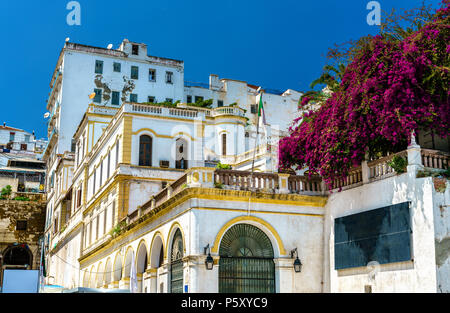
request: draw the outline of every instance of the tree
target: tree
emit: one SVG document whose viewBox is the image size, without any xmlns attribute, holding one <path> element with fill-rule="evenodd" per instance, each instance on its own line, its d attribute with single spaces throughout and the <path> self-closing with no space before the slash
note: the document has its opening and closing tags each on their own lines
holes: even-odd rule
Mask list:
<svg viewBox="0 0 450 313">
<path fill-rule="evenodd" d="M 365 37 L 352 47 L 347 59 L 349 63 L 345 68 L 338 84 L 331 83 L 330 77 L 326 76 L 314 82 L 328 82 L 334 91 L 314 110 L 306 111 L 298 126 L 291 128 L 290 136 L 283 138 L 279 145 L 279 160 L 281 170 L 294 166 L 298 168 L 309 167 L 311 171 L 316 171 L 323 177 L 329 188 L 333 188 L 333 181 L 337 178 L 344 178 L 352 167 L 359 165 L 367 153 L 374 155 L 404 149 L 410 140 L 410 135 L 421 127 L 430 129 L 439 136 L 444 137 L 450 135 L 449 72 L 450 68 L 449 1 L 445 0 L 442 7 L 431 16 L 428 22 L 412 31 L 408 30 L 397 37 L 383 33 L 373 37 Z"/>
</svg>

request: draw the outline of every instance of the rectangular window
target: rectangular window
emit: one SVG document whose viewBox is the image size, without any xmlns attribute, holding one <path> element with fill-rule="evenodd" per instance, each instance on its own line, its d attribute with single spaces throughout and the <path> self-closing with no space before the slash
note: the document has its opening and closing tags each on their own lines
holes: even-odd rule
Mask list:
<svg viewBox="0 0 450 313">
<path fill-rule="evenodd" d="M 120 97 L 120 92 L 116 91 L 112 91 L 112 95 L 111 102 L 112 105 L 119 105 Z"/>
<path fill-rule="evenodd" d="M 115 224 L 115 199 L 113 199 L 112 205 L 112 209 L 111 218 L 112 225 L 113 227 L 115 226 L 114 222 Z"/>
<path fill-rule="evenodd" d="M 100 179 L 99 185 L 99 189 L 102 185 L 103 181 L 103 161 L 101 161 L 100 168 L 100 176 L 99 181 Z"/>
<path fill-rule="evenodd" d="M 188 95 L 187 98 L 187 103 L 192 103 L 192 96 Z"/>
<path fill-rule="evenodd" d="M 27 150 L 27 144 L 21 144 L 20 147 L 21 150 Z"/>
<path fill-rule="evenodd" d="M 139 55 L 139 46 L 134 44 L 132 46 L 132 54 L 135 55 Z"/>
<path fill-rule="evenodd" d="M 25 220 L 17 220 L 16 223 L 16 230 L 21 231 L 26 231 L 27 229 L 27 221 Z"/>
<path fill-rule="evenodd" d="M 258 113 L 257 112 L 257 105 L 255 104 L 251 104 L 250 109 L 251 109 L 251 113 L 254 114 Z"/>
<path fill-rule="evenodd" d="M 117 141 L 116 148 L 116 168 L 118 167 L 119 161 L 119 143 L 121 142 Z"/>
<path fill-rule="evenodd" d="M 105 234 L 107 229 L 107 206 L 104 210 L 104 211 L 103 215 L 104 213 L 103 226 L 103 234 Z"/>
<path fill-rule="evenodd" d="M 137 103 L 138 99 L 138 98 L 137 94 L 130 94 L 130 102 Z"/>
<path fill-rule="evenodd" d="M 138 79 L 138 67 L 136 66 L 131 66 L 131 79 Z"/>
<path fill-rule="evenodd" d="M 95 240 L 97 240 L 99 236 L 99 215 L 97 215 L 95 219 Z"/>
<path fill-rule="evenodd" d="M 173 72 L 166 71 L 166 83 L 174 84 L 173 83 Z"/>
<path fill-rule="evenodd" d="M 411 260 L 412 255 L 411 250 L 412 245 L 411 238 L 411 219 L 410 215 L 409 202 L 401 203 L 338 218 L 334 219 L 335 243 L 335 269 L 341 269 L 365 266 L 371 261 L 376 261 L 380 264 L 407 261 Z"/>
<path fill-rule="evenodd" d="M 201 96 L 195 96 L 195 101 L 196 103 L 204 100 L 205 99 Z"/>
<path fill-rule="evenodd" d="M 25 142 L 30 142 L 30 135 L 25 135 Z"/>
<path fill-rule="evenodd" d="M 101 103 L 102 99 L 102 89 L 94 89 L 95 96 L 93 100 L 93 102 L 97 103 Z"/>
<path fill-rule="evenodd" d="M 218 107 L 223 107 L 223 100 L 218 100 L 217 105 L 218 103 Z"/>
<path fill-rule="evenodd" d="M 107 164 L 107 178 L 111 177 L 110 176 L 110 160 L 111 152 L 108 153 Z"/>
<path fill-rule="evenodd" d="M 121 72 L 121 63 L 115 62 L 113 64 L 113 71 L 116 72 Z"/>
<path fill-rule="evenodd" d="M 96 169 L 94 170 L 93 179 L 93 195 L 95 195 L 96 185 Z"/>
<path fill-rule="evenodd" d="M 154 69 L 149 69 L 149 81 L 154 81 L 152 82 L 156 81 L 156 70 Z"/>
<path fill-rule="evenodd" d="M 151 103 L 155 103 L 155 97 L 151 96 L 148 96 L 148 102 Z"/>
<path fill-rule="evenodd" d="M 102 74 L 103 72 L 103 61 L 97 60 L 95 62 L 95 73 L 98 74 Z"/>
<path fill-rule="evenodd" d="M 227 151 L 226 150 L 226 134 L 222 134 L 222 155 L 225 156 L 226 156 Z"/>
<path fill-rule="evenodd" d="M 81 206 L 82 194 L 82 187 L 80 186 L 79 190 L 78 188 L 77 203 L 77 208 Z"/>
<path fill-rule="evenodd" d="M 10 132 L 10 139 L 8 140 L 13 141 L 14 141 L 15 137 L 15 132 Z"/>
</svg>

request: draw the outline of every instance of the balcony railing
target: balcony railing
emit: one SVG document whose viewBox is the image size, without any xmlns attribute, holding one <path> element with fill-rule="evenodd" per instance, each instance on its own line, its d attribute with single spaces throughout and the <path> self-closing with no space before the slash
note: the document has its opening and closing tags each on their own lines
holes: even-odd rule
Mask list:
<svg viewBox="0 0 450 313">
<path fill-rule="evenodd" d="M 262 173 L 256 172 L 252 173 L 248 171 L 226 170 L 215 170 L 215 183 L 223 185 L 223 187 L 231 189 L 248 189 L 252 188 L 261 189 L 278 189 L 278 175 L 275 173 Z"/>
<path fill-rule="evenodd" d="M 393 168 L 387 164 L 396 156 L 399 156 L 407 159 L 407 150 L 393 154 L 389 155 L 373 161 L 367 163 L 369 170 L 369 181 L 374 181 L 385 178 L 393 176 L 396 174 Z"/>
<path fill-rule="evenodd" d="M 313 177 L 290 175 L 287 180 L 284 192 L 280 185 L 280 176 L 276 173 L 264 173 L 254 172 L 253 174 L 249 171 L 225 170 L 217 170 L 208 169 L 209 172 L 213 174 L 213 184 L 210 188 L 214 187 L 227 190 L 246 190 L 277 194 L 280 193 L 285 193 L 309 195 L 322 195 L 323 193 L 321 177 L 316 176 Z M 143 205 L 129 215 L 127 224 L 134 222 L 140 217 L 148 213 L 162 204 L 180 192 L 189 185 L 187 183 L 188 172 L 153 196 Z"/>
<path fill-rule="evenodd" d="M 421 149 L 421 157 L 423 166 L 428 168 L 439 169 L 447 169 L 449 166 L 450 154 L 445 152 L 441 151 L 426 149 Z"/>
<path fill-rule="evenodd" d="M 243 117 L 245 116 L 244 110 L 236 106 L 232 107 L 221 107 L 213 109 L 197 107 L 190 106 L 186 104 L 180 104 L 175 108 L 153 105 L 149 104 L 129 103 L 125 103 L 124 108 L 124 112 L 134 112 L 148 115 L 169 116 L 173 116 L 187 118 L 197 118 L 202 111 L 208 117 L 212 116 L 213 117 L 225 115 L 231 115 Z"/>
</svg>

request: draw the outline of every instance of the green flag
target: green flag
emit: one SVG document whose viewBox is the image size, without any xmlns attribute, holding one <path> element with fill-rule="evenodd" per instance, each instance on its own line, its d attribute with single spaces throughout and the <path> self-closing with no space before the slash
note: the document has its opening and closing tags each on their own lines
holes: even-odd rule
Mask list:
<svg viewBox="0 0 450 313">
<path fill-rule="evenodd" d="M 258 109 L 258 116 L 259 118 L 262 114 L 263 120 L 263 124 L 265 125 L 266 123 L 264 110 L 262 98 L 262 94 L 261 92 L 260 97 Z"/>
</svg>

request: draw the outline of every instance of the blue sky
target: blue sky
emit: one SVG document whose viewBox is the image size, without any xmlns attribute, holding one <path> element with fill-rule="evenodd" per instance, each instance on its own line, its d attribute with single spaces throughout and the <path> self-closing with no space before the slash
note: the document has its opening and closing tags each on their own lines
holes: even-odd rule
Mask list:
<svg viewBox="0 0 450 313">
<path fill-rule="evenodd" d="M 377 34 L 377 26 L 369 26 L 366 21 L 368 0 L 274 0 L 270 1 L 238 0 L 78 0 L 81 6 L 81 26 L 69 26 L 66 22 L 68 0 L 15 1 L 11 0 L 0 0 L 0 24 L 2 44 L 0 55 L 3 62 L 0 78 L 0 89 L 4 99 L 0 122 L 30 131 L 35 131 L 38 137 L 46 137 L 46 122 L 43 117 L 49 90 L 49 83 L 58 57 L 66 37 L 70 37 L 70 41 L 95 46 L 105 47 L 111 42 L 116 50 L 123 38 L 148 44 L 150 55 L 185 60 L 185 80 L 207 83 L 209 74 L 213 73 L 222 78 L 233 78 L 269 88 L 284 90 L 290 88 L 306 92 L 311 81 L 319 76 L 326 62 L 325 53 L 335 43 L 340 43 L 369 34 Z M 398 9 L 419 7 L 423 0 L 379 0 L 382 10 L 387 12 L 394 8 Z M 430 0 L 425 2 L 437 6 L 440 0 Z"/>
</svg>

